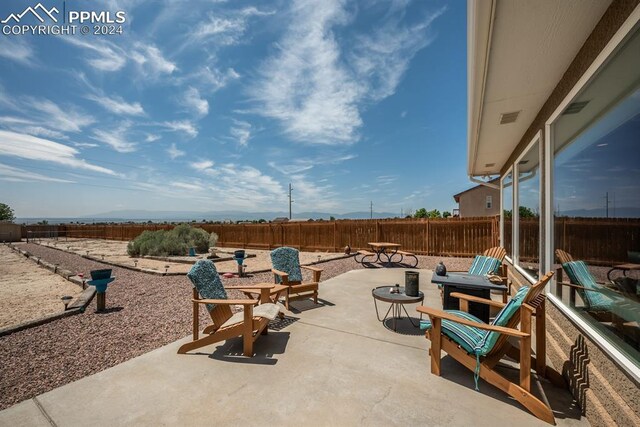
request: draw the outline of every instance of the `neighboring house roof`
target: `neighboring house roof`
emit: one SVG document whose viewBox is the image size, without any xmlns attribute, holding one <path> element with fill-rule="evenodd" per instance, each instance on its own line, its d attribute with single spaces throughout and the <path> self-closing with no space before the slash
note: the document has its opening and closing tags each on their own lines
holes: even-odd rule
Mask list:
<svg viewBox="0 0 640 427">
<path fill-rule="evenodd" d="M 461 195 L 474 190 L 485 185 L 481 184 L 480 184 L 475 186 L 456 194 L 453 197 L 456 203 L 459 203 L 459 199 Z M 498 177 L 486 182 L 489 183 L 494 183 L 498 181 L 499 181 L 499 177 Z"/>
<path fill-rule="evenodd" d="M 467 173 L 472 176 L 491 175 L 499 173 L 586 40 L 611 2 L 594 0 L 582 1 L 541 2 L 537 0 L 515 1 L 468 1 L 468 160 Z"/>
<path fill-rule="evenodd" d="M 289 220 L 289 218 L 285 217 L 277 217 L 273 219 L 272 222 L 288 222 Z"/>
</svg>

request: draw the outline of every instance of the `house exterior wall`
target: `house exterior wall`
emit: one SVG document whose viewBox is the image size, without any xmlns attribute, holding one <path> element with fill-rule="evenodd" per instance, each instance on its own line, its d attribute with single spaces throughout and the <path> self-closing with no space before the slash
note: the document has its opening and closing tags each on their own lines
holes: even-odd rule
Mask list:
<svg viewBox="0 0 640 427">
<path fill-rule="evenodd" d="M 500 212 L 500 193 L 499 189 L 495 189 L 485 186 L 479 186 L 464 193 L 459 196 L 459 200 L 460 217 L 477 217 L 498 215 Z M 492 196 L 492 207 L 489 209 L 486 208 L 486 196 Z"/>
<path fill-rule="evenodd" d="M 0 222 L 0 242 L 16 242 L 21 240 L 21 226 L 17 224 L 2 222 Z"/>
<path fill-rule="evenodd" d="M 602 350 L 600 346 L 580 331 L 572 321 L 565 316 L 559 308 L 550 303 L 546 303 L 546 322 L 547 354 L 549 365 L 564 376 L 568 384 L 569 389 L 592 426 L 640 426 L 640 387 L 617 366 Z M 512 292 L 527 284 L 527 280 L 511 264 L 508 269 L 509 280 L 513 283 Z"/>
<path fill-rule="evenodd" d="M 548 302 L 547 307 L 547 356 L 557 371 L 562 373 L 569 385 L 574 397 L 593 426 L 607 426 L 618 425 L 625 426 L 640 425 L 640 383 L 629 374 L 594 341 L 558 306 Z M 536 135 L 541 132 L 541 143 L 544 149 L 545 124 L 560 104 L 567 96 L 614 35 L 640 2 L 636 0 L 614 0 L 589 37 L 522 138 L 501 172 L 503 176 L 523 152 Z M 514 268 L 510 268 L 510 277 L 516 287 L 529 282 Z M 550 247 L 551 243 L 541 239 L 541 244 Z M 543 183 L 549 178 L 543 175 Z M 551 155 L 543 151 L 543 156 Z M 544 194 L 544 186 L 540 189 Z M 543 210 L 549 208 L 543 205 Z"/>
</svg>

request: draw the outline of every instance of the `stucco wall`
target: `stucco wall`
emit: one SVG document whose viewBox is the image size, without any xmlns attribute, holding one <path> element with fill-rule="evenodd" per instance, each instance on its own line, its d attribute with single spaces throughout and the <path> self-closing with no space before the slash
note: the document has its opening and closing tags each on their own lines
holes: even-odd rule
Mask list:
<svg viewBox="0 0 640 427">
<path fill-rule="evenodd" d="M 493 216 L 500 213 L 500 194 L 499 190 L 484 186 L 480 186 L 464 193 L 459 196 L 459 201 L 460 217 L 470 217 Z M 492 196 L 492 207 L 489 209 L 486 208 L 486 196 Z"/>
<path fill-rule="evenodd" d="M 562 373 L 573 396 L 592 426 L 640 426 L 640 385 L 622 371 L 597 344 L 585 334 L 548 299 L 546 306 L 546 330 L 548 363 L 557 371 Z M 514 290 L 529 282 L 511 265 L 508 270 Z"/>
<path fill-rule="evenodd" d="M 0 223 L 0 242 L 13 242 L 20 241 L 21 237 L 21 226 L 17 224 L 9 223 Z"/>
</svg>

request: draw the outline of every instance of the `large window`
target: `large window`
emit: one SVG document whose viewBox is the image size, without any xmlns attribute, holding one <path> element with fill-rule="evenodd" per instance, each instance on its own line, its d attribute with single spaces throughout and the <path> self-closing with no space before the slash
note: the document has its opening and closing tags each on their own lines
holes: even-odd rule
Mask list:
<svg viewBox="0 0 640 427">
<path fill-rule="evenodd" d="M 590 81 L 552 125 L 551 147 L 553 151 L 553 242 L 556 250 L 555 267 L 560 267 L 564 261 L 563 281 L 555 285 L 552 291 L 566 306 L 591 326 L 614 347 L 629 358 L 636 366 L 640 366 L 640 271 L 624 271 L 620 264 L 640 264 L 640 35 L 637 31 Z M 571 281 L 573 286 L 562 284 Z"/>
<path fill-rule="evenodd" d="M 516 264 L 527 270 L 528 274 L 537 278 L 539 274 L 540 233 L 540 141 L 537 137 L 530 147 L 516 163 L 517 179 L 517 203 L 518 207 L 517 216 L 517 231 L 518 239 Z"/>
<path fill-rule="evenodd" d="M 506 250 L 508 256 L 512 257 L 512 223 L 513 201 L 513 175 L 510 170 L 501 180 L 501 185 L 502 193 L 501 197 L 502 209 L 502 235 L 501 244 Z"/>
</svg>

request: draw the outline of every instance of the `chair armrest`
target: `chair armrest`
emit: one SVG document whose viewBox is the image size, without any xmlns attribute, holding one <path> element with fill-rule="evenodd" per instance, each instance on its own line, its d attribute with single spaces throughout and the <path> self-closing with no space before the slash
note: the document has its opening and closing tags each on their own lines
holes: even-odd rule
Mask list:
<svg viewBox="0 0 640 427">
<path fill-rule="evenodd" d="M 471 302 L 479 303 L 495 307 L 502 308 L 506 305 L 505 303 L 478 297 L 457 292 L 454 292 L 449 295 L 452 297 L 464 300 Z"/>
<path fill-rule="evenodd" d="M 316 272 L 321 272 L 324 270 L 319 268 L 311 266 L 301 265 L 301 268 Z"/>
<path fill-rule="evenodd" d="M 275 274 L 281 277 L 282 278 L 288 278 L 288 273 L 283 272 L 275 269 L 270 270 Z"/>
<path fill-rule="evenodd" d="M 267 289 L 271 289 L 275 287 L 277 285 L 273 284 L 256 284 L 254 285 L 230 286 L 225 286 L 225 289 L 238 290 L 244 290 L 246 289 L 251 290 L 258 289 L 256 290 Z"/>
<path fill-rule="evenodd" d="M 515 337 L 528 337 L 531 335 L 519 330 L 471 321 L 449 313 L 444 312 L 444 311 L 424 306 L 419 306 L 416 310 L 421 313 L 426 314 L 431 318 L 437 318 L 450 321 L 484 330 L 492 331 Z"/>
<path fill-rule="evenodd" d="M 236 300 L 226 299 L 193 299 L 192 301 L 197 303 L 208 304 L 236 305 L 242 305 L 246 306 L 248 305 L 252 306 L 259 302 L 258 300 L 248 299 L 240 299 Z"/>
<path fill-rule="evenodd" d="M 579 290 L 590 292 L 604 293 L 600 291 L 600 290 L 588 288 L 582 286 L 567 282 L 556 282 L 557 285 L 560 285 L 565 286 Z M 599 285 L 603 287 L 605 286 L 603 285 Z M 609 290 L 611 289 L 607 288 L 605 288 Z"/>
<path fill-rule="evenodd" d="M 323 269 L 317 268 L 318 267 L 305 266 L 301 266 L 301 268 L 308 270 L 313 272 L 313 280 L 314 282 L 318 282 L 320 281 L 320 277 L 322 273 Z"/>
</svg>

